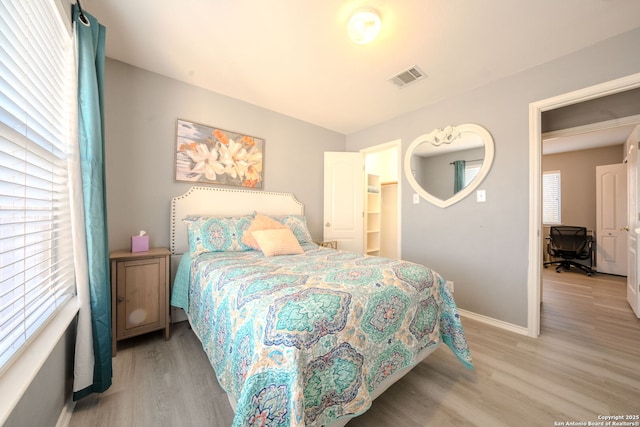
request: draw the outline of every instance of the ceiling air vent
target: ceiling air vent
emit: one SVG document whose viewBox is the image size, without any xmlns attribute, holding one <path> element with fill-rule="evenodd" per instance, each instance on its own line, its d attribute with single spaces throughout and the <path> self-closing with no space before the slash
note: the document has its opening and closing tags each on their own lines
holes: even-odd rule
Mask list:
<svg viewBox="0 0 640 427">
<path fill-rule="evenodd" d="M 410 84 L 422 79 L 426 76 L 425 73 L 416 66 L 414 66 L 394 76 L 389 78 L 389 80 L 399 87 L 404 87 Z"/>
</svg>

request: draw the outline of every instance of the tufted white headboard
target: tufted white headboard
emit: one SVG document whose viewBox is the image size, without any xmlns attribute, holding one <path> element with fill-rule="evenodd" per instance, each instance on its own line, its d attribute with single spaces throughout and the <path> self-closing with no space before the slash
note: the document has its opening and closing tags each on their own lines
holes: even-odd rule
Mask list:
<svg viewBox="0 0 640 427">
<path fill-rule="evenodd" d="M 229 188 L 194 186 L 181 196 L 172 197 L 171 208 L 170 233 L 170 247 L 172 255 L 180 255 L 188 250 L 188 241 L 187 228 L 182 219 L 189 215 L 232 216 L 242 215 L 257 212 L 272 215 L 304 215 L 304 205 L 290 193 L 281 193 Z"/>
</svg>

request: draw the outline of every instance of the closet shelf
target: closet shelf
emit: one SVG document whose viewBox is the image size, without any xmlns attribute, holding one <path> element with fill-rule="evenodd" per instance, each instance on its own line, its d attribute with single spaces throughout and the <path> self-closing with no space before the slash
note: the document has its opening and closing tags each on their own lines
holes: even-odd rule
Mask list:
<svg viewBox="0 0 640 427">
<path fill-rule="evenodd" d="M 366 216 L 366 253 L 370 255 L 379 255 L 380 251 L 381 233 L 381 218 L 382 208 L 381 201 L 382 197 L 381 192 L 380 176 L 371 174 L 367 174 L 367 181 Z"/>
</svg>

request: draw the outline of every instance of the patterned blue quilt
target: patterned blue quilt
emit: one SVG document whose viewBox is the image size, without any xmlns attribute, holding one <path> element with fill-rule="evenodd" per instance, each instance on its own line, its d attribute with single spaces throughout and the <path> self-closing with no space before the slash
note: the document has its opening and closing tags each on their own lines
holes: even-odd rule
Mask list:
<svg viewBox="0 0 640 427">
<path fill-rule="evenodd" d="M 172 305 L 185 308 L 222 387 L 238 401 L 233 426 L 325 426 L 336 420 L 365 412 L 371 404 L 370 394 L 391 375 L 419 362 L 418 354 L 442 342 L 446 343 L 467 369 L 473 369 L 470 354 L 455 303 L 442 278 L 430 269 L 410 262 L 355 254 L 306 244 L 304 254 L 265 258 L 260 251 L 205 253 L 181 263 L 172 297 Z"/>
</svg>

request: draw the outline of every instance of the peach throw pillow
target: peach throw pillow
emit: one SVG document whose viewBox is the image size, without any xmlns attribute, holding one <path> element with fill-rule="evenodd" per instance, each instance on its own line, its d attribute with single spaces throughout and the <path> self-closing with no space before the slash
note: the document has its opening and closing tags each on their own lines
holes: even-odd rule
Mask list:
<svg viewBox="0 0 640 427">
<path fill-rule="evenodd" d="M 278 255 L 301 254 L 304 252 L 297 239 L 291 230 L 287 228 L 283 229 L 259 230 L 253 232 L 253 236 L 258 244 L 260 249 L 266 257 L 269 257 Z"/>
<path fill-rule="evenodd" d="M 254 231 L 276 229 L 283 229 L 288 227 L 273 219 L 263 214 L 256 214 L 250 225 L 244 233 L 242 239 L 241 238 L 242 243 L 256 250 L 260 250 L 260 248 L 252 234 Z"/>
</svg>

